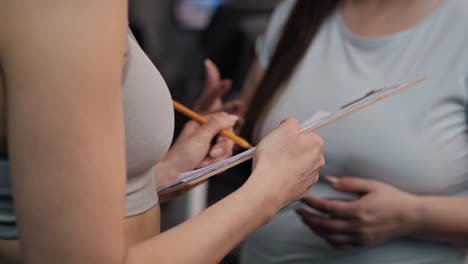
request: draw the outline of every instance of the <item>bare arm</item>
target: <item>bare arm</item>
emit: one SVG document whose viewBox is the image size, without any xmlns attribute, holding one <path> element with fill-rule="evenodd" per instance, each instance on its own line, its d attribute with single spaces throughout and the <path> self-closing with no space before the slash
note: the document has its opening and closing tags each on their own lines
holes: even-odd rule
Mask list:
<svg viewBox="0 0 468 264">
<path fill-rule="evenodd" d="M 468 213 L 466 209 L 468 204 L 468 197 L 453 197 L 431 196 L 417 196 L 411 213 L 409 212 L 416 220 L 416 224 L 414 230 L 414 234 L 422 237 L 438 239 L 449 241 L 462 242 L 466 245 L 468 245 Z"/>
<path fill-rule="evenodd" d="M 119 263 L 125 256 L 125 245 L 123 233 L 123 220 L 125 185 L 125 167 L 123 123 L 120 89 L 121 73 L 123 66 L 126 41 L 126 1 L 121 0 L 75 1 L 36 1 L 20 0 L 3 2 L 10 15 L 7 20 L 10 27 L 5 44 L 4 65 L 7 82 L 8 141 L 15 201 L 21 239 L 20 244 L 24 263 Z"/>
<path fill-rule="evenodd" d="M 119 263 L 216 263 L 233 247 L 255 229 L 272 217 L 274 213 L 287 204 L 302 197 L 317 179 L 317 170 L 323 163 L 321 140 L 316 136 L 299 134 L 299 123 L 291 120 L 286 122 L 257 150 L 254 173 L 247 184 L 232 195 L 193 219 L 165 233 L 129 248 L 125 243 L 123 223 L 125 186 L 124 130 L 120 90 L 121 74 L 125 49 L 126 17 L 126 2 L 122 0 L 51 1 L 16 0 L 1 3 L 10 15 L 6 19 L 12 26 L 7 33 L 2 59 L 7 78 L 7 86 L 9 151 L 11 159 L 15 201 L 21 238 L 21 254 L 24 263 Z"/>
<path fill-rule="evenodd" d="M 134 247 L 129 256 L 128 263 L 135 264 L 154 263 L 155 258 L 160 263 L 218 263 L 226 254 L 249 234 L 269 220 L 276 212 L 277 207 L 276 202 L 265 199 L 260 199 L 256 193 L 259 191 L 252 186 L 245 186 L 234 193 L 206 210 L 196 217 L 150 240 L 140 244 Z"/>
</svg>

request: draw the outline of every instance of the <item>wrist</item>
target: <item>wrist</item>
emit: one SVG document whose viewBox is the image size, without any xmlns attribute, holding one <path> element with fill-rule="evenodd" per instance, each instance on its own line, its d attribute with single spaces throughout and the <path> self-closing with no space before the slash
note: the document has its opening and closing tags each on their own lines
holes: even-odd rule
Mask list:
<svg viewBox="0 0 468 264">
<path fill-rule="evenodd" d="M 195 167 L 199 162 L 192 160 L 195 158 L 190 153 L 190 151 L 185 151 L 183 147 L 177 143 L 172 147 L 171 147 L 161 162 L 165 168 L 170 169 L 170 171 L 175 172 L 176 174 L 189 171 L 195 169 Z"/>
<path fill-rule="evenodd" d="M 282 201 L 278 195 L 278 193 L 274 187 L 273 189 L 269 182 L 263 182 L 256 179 L 264 179 L 267 177 L 262 177 L 257 174 L 262 173 L 254 170 L 250 176 L 248 181 L 240 188 L 246 196 L 251 198 L 251 201 L 255 201 L 258 202 L 258 206 L 263 209 L 261 211 L 265 213 L 264 217 L 264 221 L 268 222 L 282 209 L 283 205 Z"/>
<path fill-rule="evenodd" d="M 165 184 L 169 183 L 175 180 L 176 179 L 179 172 L 178 171 L 171 163 L 166 160 L 161 160 L 156 164 L 155 169 L 155 173 L 156 179 L 162 179 L 162 182 Z"/>
<path fill-rule="evenodd" d="M 423 227 L 423 221 L 424 201 L 421 196 L 414 195 L 410 195 L 406 203 L 407 206 L 402 207 L 403 209 L 401 214 L 401 218 L 403 223 L 406 228 L 403 228 L 403 235 L 416 235 L 420 233 Z"/>
</svg>

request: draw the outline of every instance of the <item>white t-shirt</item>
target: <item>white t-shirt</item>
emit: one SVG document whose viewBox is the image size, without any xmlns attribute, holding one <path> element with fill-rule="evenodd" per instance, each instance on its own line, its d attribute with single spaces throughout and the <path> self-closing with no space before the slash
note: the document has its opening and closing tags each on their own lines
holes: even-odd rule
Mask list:
<svg viewBox="0 0 468 264">
<path fill-rule="evenodd" d="M 273 100 L 272 108 L 261 125 L 257 128 L 255 138 L 260 138 L 273 129 L 283 118 L 292 116 L 304 121 L 318 111 L 335 111 L 346 103 L 362 96 L 369 91 L 389 84 L 412 81 L 423 76 L 430 77 L 424 83 L 389 98 L 319 130 L 326 143 L 324 154 L 327 162 L 321 174 L 325 175 L 363 177 L 386 182 L 402 190 L 419 194 L 452 195 L 468 195 L 468 0 L 446 0 L 427 18 L 416 26 L 408 30 L 380 38 L 365 38 L 354 35 L 344 25 L 337 10 L 325 22 L 291 79 Z M 242 257 L 243 263 L 421 263 L 461 263 L 466 250 L 449 244 L 402 238 L 392 240 L 370 248 L 344 253 L 334 250 L 324 241 L 309 230 L 292 210 L 286 210 L 278 215 L 272 222 L 254 234 L 246 241 Z M 265 35 L 258 40 L 258 56 L 262 66 L 267 67 L 284 24 L 294 4 L 295 0 L 286 0 L 276 9 Z M 336 192 L 323 182 L 319 182 L 310 191 L 311 195 L 329 198 L 346 198 L 346 195 Z"/>
</svg>

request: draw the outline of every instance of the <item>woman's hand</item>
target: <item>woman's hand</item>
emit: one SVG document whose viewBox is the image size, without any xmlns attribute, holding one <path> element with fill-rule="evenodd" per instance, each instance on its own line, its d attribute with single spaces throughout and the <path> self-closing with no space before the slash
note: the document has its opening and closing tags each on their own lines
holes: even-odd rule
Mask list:
<svg viewBox="0 0 468 264">
<path fill-rule="evenodd" d="M 242 101 L 238 100 L 234 100 L 223 104 L 222 97 L 223 95 L 230 90 L 232 84 L 232 80 L 222 80 L 218 69 L 214 63 L 210 60 L 208 58 L 205 62 L 205 85 L 202 93 L 200 97 L 196 102 L 194 106 L 194 110 L 200 113 L 212 113 L 222 111 L 232 114 L 239 115 L 243 107 Z"/>
<path fill-rule="evenodd" d="M 207 117 L 209 121 L 208 123 L 201 125 L 194 121 L 189 121 L 186 125 L 173 146 L 166 155 L 156 166 L 156 178 L 157 186 L 163 186 L 174 181 L 179 173 L 192 170 L 200 167 L 204 167 L 225 159 L 231 156 L 234 143 L 229 139 L 222 137 L 218 137 L 215 144 L 212 146 L 212 142 L 217 136 L 222 129 L 232 129 L 239 118 L 234 115 L 230 115 L 226 113 L 217 113 Z"/>
<path fill-rule="evenodd" d="M 311 186 L 318 180 L 318 172 L 324 164 L 324 159 L 322 152 L 324 146 L 324 142 L 317 134 L 311 133 L 301 134 L 299 131 L 300 125 L 296 119 L 285 119 L 278 128 L 264 138 L 257 147 L 253 160 L 253 172 L 246 184 L 254 185 L 255 192 L 265 191 L 271 201 L 276 203 L 278 210 L 303 197 L 306 195 Z"/>
<path fill-rule="evenodd" d="M 371 246 L 394 237 L 408 235 L 414 232 L 418 225 L 416 197 L 408 193 L 399 190 L 387 184 L 373 180 L 348 177 L 340 178 L 329 176 L 325 178 L 333 188 L 339 191 L 361 195 L 359 199 L 353 201 L 331 200 L 316 198 L 309 196 L 302 200 L 309 206 L 323 213 L 319 214 L 313 213 L 303 207 L 299 208 L 297 212 L 305 223 L 314 232 L 323 238 L 332 246 L 338 249 L 351 249 L 361 247 Z"/>
</svg>

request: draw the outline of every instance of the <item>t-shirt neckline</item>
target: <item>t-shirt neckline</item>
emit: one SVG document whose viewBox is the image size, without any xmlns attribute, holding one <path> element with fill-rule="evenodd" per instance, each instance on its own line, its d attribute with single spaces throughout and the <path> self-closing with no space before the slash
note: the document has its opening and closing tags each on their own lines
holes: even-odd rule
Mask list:
<svg viewBox="0 0 468 264">
<path fill-rule="evenodd" d="M 406 38 L 416 31 L 432 21 L 441 13 L 449 1 L 443 0 L 430 15 L 417 24 L 405 30 L 381 36 L 377 37 L 366 37 L 357 35 L 348 29 L 343 20 L 340 10 L 337 8 L 333 15 L 333 19 L 341 32 L 349 42 L 357 46 L 370 47 L 368 48 L 384 45 L 398 39 Z"/>
</svg>

